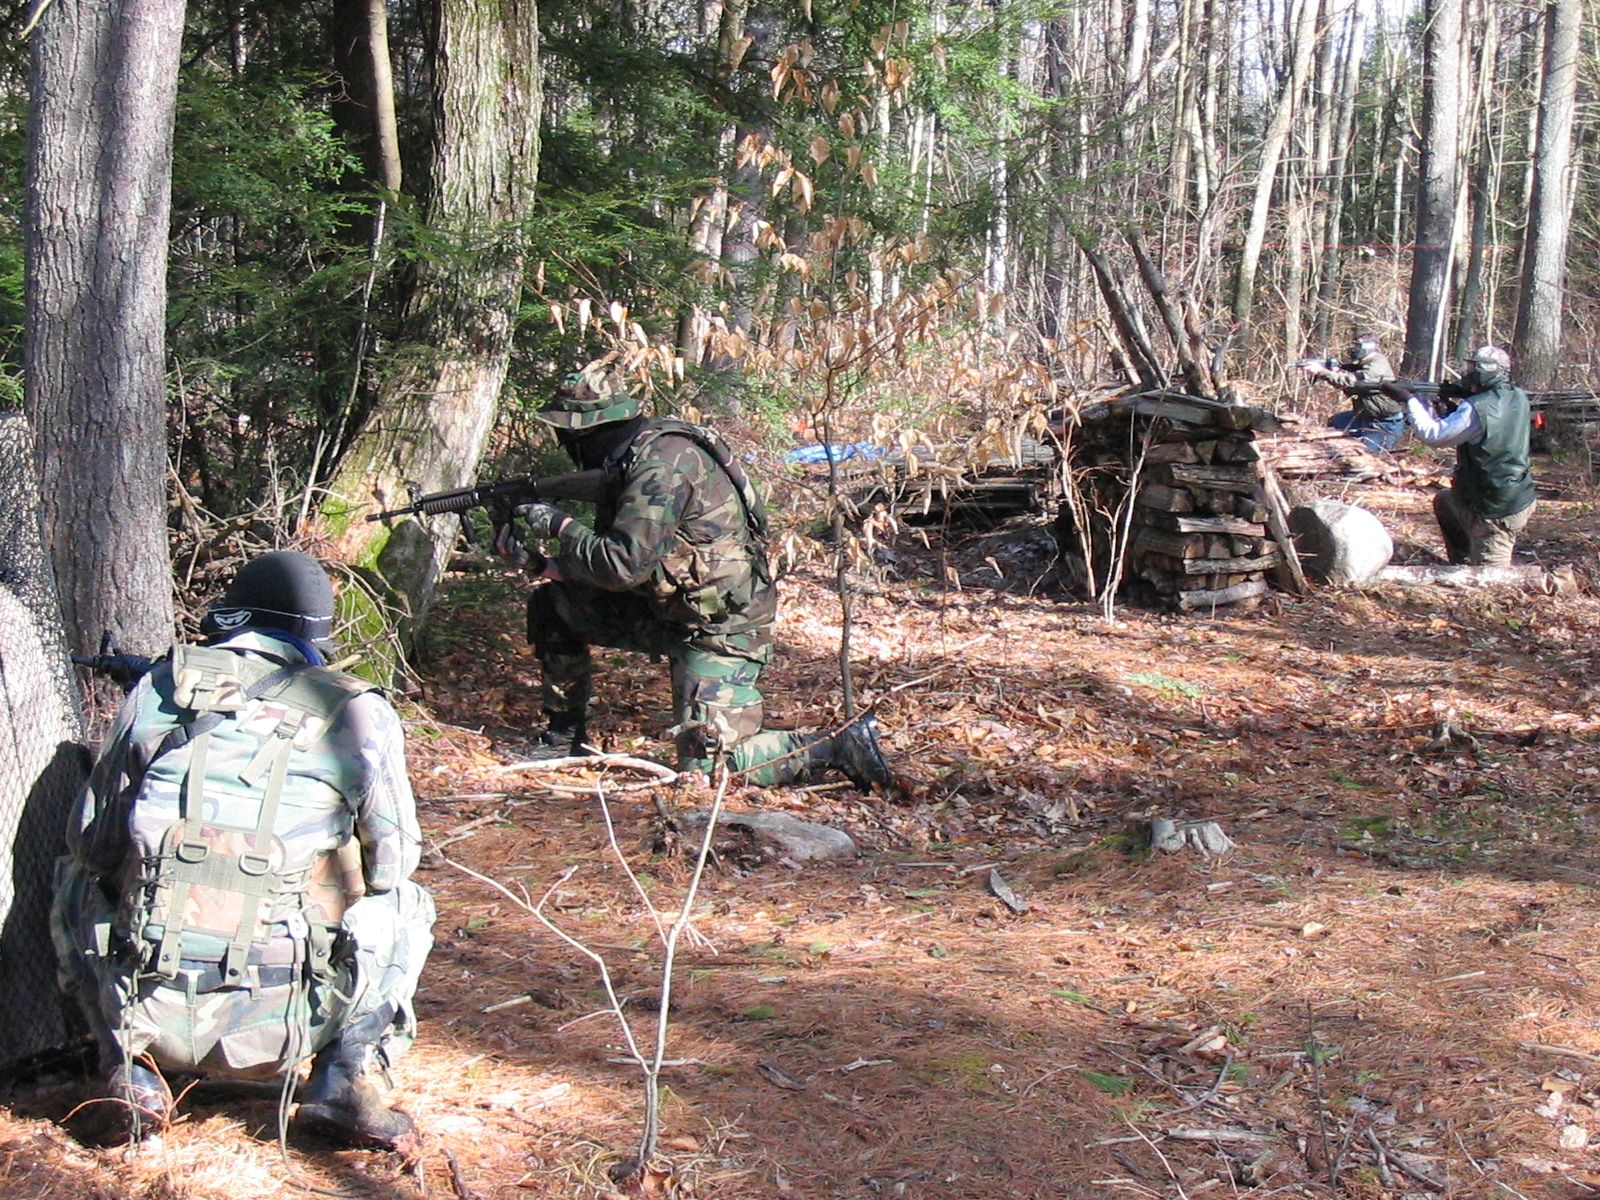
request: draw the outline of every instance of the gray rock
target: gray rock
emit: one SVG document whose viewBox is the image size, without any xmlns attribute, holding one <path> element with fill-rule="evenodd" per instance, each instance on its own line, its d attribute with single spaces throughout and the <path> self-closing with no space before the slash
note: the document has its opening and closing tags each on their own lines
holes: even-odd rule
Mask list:
<svg viewBox="0 0 1600 1200">
<path fill-rule="evenodd" d="M 1175 853 L 1187 848 L 1198 850 L 1203 856 L 1220 855 L 1234 848 L 1235 844 L 1214 820 L 1176 821 L 1166 818 L 1155 818 L 1151 823 L 1150 835 L 1152 848 L 1168 853 Z"/>
<path fill-rule="evenodd" d="M 719 817 L 715 847 L 720 854 L 740 858 L 755 858 L 796 862 L 841 860 L 855 857 L 859 851 L 848 834 L 831 827 L 799 820 L 782 813 L 724 813 Z M 686 838 L 698 841 L 703 835 L 709 812 L 679 814 L 677 819 Z"/>
<path fill-rule="evenodd" d="M 1388 564 L 1393 554 L 1393 541 L 1376 516 L 1368 510 L 1332 499 L 1322 498 L 1291 509 L 1288 521 L 1302 564 L 1308 575 L 1322 583 L 1336 585 L 1359 584 L 1369 581 Z"/>
</svg>

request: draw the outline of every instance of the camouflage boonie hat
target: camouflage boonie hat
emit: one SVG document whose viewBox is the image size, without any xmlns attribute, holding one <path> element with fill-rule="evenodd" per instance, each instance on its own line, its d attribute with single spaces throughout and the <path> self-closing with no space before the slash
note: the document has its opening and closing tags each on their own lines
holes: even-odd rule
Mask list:
<svg viewBox="0 0 1600 1200">
<path fill-rule="evenodd" d="M 608 363 L 601 359 L 563 377 L 552 400 L 537 412 L 538 419 L 558 428 L 584 429 L 637 417 L 640 411 L 639 399 L 630 392 Z"/>
</svg>

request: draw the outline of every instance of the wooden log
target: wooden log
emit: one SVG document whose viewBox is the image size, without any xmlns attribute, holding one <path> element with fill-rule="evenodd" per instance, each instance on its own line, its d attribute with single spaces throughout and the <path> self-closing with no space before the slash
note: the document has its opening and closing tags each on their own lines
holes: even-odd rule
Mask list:
<svg viewBox="0 0 1600 1200">
<path fill-rule="evenodd" d="M 1259 461 L 1262 456 L 1258 441 L 1253 433 L 1232 436 L 1219 440 L 1214 461 L 1221 463 L 1243 463 Z"/>
<path fill-rule="evenodd" d="M 1253 464 L 1224 463 L 1213 465 L 1175 463 L 1164 465 L 1160 472 L 1152 472 L 1152 477 L 1161 481 L 1254 495 L 1259 482 L 1259 474 Z"/>
<path fill-rule="evenodd" d="M 1196 400 L 1166 394 L 1139 397 L 1135 410 L 1138 416 L 1150 418 L 1162 418 L 1190 425 L 1203 426 L 1217 425 L 1222 414 L 1219 406 L 1205 407 Z"/>
<path fill-rule="evenodd" d="M 1372 582 L 1380 584 L 1391 583 L 1407 586 L 1435 586 L 1449 588 L 1470 588 L 1502 586 L 1549 594 L 1571 594 L 1577 591 L 1577 581 L 1570 565 L 1548 570 L 1536 564 L 1514 564 L 1509 566 L 1439 565 L 1396 565 L 1383 568 Z"/>
<path fill-rule="evenodd" d="M 1227 588 L 1207 588 L 1179 592 L 1176 597 L 1179 608 L 1186 611 L 1223 606 L 1266 593 L 1270 589 L 1265 579 L 1250 579 Z"/>
<path fill-rule="evenodd" d="M 1130 548 L 1136 552 L 1164 555 L 1179 560 L 1205 557 L 1208 550 L 1208 538 L 1186 537 L 1177 533 L 1146 527 L 1135 532 Z"/>
<path fill-rule="evenodd" d="M 1205 558 L 1172 560 L 1181 565 L 1182 574 L 1244 574 L 1264 572 L 1282 561 L 1282 555 L 1276 546 L 1269 546 L 1265 552 L 1257 555 L 1215 559 Z"/>
<path fill-rule="evenodd" d="M 1151 257 L 1137 231 L 1131 228 L 1125 232 L 1142 278 L 1152 298 L 1177 354 L 1180 368 L 1190 392 L 1199 395 L 1215 395 L 1214 383 L 1198 365 L 1179 316 L 1168 296 L 1168 286 L 1161 270 Z"/>
<path fill-rule="evenodd" d="M 1089 242 L 1087 237 L 1080 237 L 1077 243 L 1091 267 L 1115 328 L 1132 361 L 1136 377 L 1145 388 L 1160 387 L 1165 381 L 1158 360 L 1137 317 L 1137 313 L 1106 260 Z"/>
<path fill-rule="evenodd" d="M 1145 459 L 1147 466 L 1178 463 L 1191 464 L 1199 462 L 1196 447 L 1199 443 L 1188 441 L 1164 441 L 1151 446 L 1146 452 Z"/>
<path fill-rule="evenodd" d="M 1187 489 L 1175 488 L 1159 482 L 1148 482 L 1141 487 L 1137 499 L 1138 504 L 1148 508 L 1170 513 L 1189 513 L 1195 510 L 1195 499 Z"/>
</svg>

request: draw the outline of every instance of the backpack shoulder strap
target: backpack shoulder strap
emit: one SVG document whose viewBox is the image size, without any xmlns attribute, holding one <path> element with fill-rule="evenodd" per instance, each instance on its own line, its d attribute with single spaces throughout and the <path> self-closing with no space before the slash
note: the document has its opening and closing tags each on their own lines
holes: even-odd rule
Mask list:
<svg viewBox="0 0 1600 1200">
<path fill-rule="evenodd" d="M 715 431 L 705 427 L 673 418 L 662 418 L 653 422 L 653 426 L 635 439 L 635 446 L 642 447 L 662 436 L 680 436 L 692 441 L 708 454 L 734 485 L 745 512 L 747 525 L 758 543 L 764 542 L 769 535 L 769 525 L 764 502 L 755 486 L 732 453 L 726 442 Z"/>
</svg>

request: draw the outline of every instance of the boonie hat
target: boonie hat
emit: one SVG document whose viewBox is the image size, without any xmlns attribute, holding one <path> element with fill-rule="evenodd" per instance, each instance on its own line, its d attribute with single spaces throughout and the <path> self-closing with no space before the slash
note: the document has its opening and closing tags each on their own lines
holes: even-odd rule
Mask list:
<svg viewBox="0 0 1600 1200">
<path fill-rule="evenodd" d="M 605 424 L 632 419 L 640 414 L 638 397 L 631 393 L 606 360 L 597 360 L 563 378 L 552 400 L 537 411 L 537 417 L 549 425 L 566 429 L 586 429 Z"/>
</svg>

